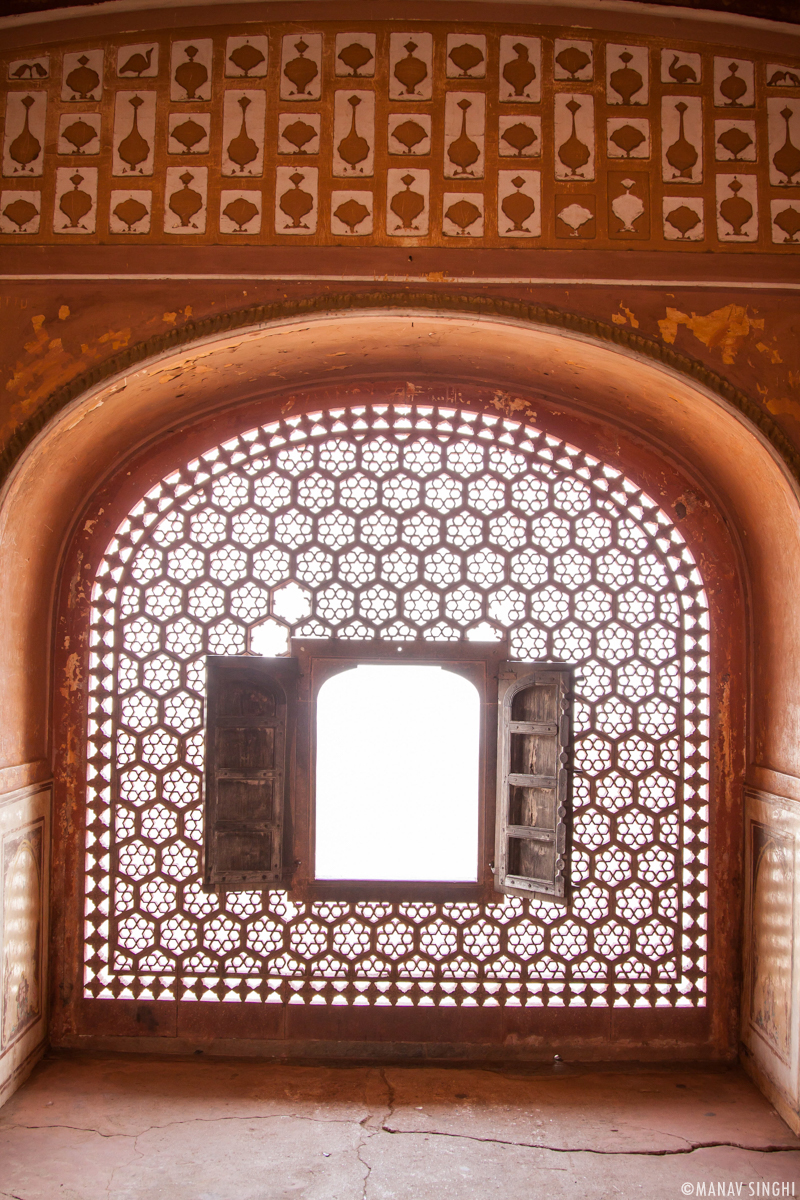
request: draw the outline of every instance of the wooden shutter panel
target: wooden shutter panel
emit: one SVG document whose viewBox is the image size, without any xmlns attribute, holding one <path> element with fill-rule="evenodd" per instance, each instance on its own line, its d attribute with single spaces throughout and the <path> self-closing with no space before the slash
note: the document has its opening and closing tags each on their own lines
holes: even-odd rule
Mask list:
<svg viewBox="0 0 800 1200">
<path fill-rule="evenodd" d="M 571 669 L 510 662 L 500 669 L 498 705 L 498 780 L 495 882 L 497 890 L 517 895 L 543 894 L 563 898 L 565 891 L 569 781 Z"/>
<path fill-rule="evenodd" d="M 207 680 L 205 839 L 204 886 L 209 889 L 246 890 L 275 884 L 283 879 L 285 828 L 289 805 L 289 757 L 298 667 L 296 659 L 207 656 Z"/>
</svg>

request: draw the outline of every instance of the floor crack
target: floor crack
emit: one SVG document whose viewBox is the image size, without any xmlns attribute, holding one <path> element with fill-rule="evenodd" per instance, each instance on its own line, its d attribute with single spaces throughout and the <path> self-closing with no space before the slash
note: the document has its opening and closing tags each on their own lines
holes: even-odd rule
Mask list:
<svg viewBox="0 0 800 1200">
<path fill-rule="evenodd" d="M 272 1113 L 270 1114 L 256 1114 L 222 1115 L 211 1117 L 193 1117 L 152 1125 L 136 1132 L 103 1132 L 91 1126 L 73 1126 L 59 1123 L 34 1125 L 11 1122 L 0 1126 L 0 1131 L 16 1129 L 37 1130 L 63 1129 L 94 1134 L 104 1138 L 129 1138 L 135 1141 L 151 1132 L 183 1125 L 199 1123 L 213 1124 L 218 1122 L 231 1121 L 298 1120 L 327 1125 L 347 1125 L 362 1124 L 355 1118 L 321 1118 L 293 1113 Z M 0 1193 L 1 1200 L 4 1193 Z"/>
<path fill-rule="evenodd" d="M 572 1146 L 568 1147 L 465 1134 L 427 1129 L 407 1130 L 392 1128 L 384 1122 L 380 1130 L 390 1135 L 411 1136 L 429 1136 L 467 1140 L 483 1143 L 505 1145 L 521 1148 L 546 1150 L 560 1154 L 573 1154 L 578 1153 L 608 1156 L 647 1157 L 660 1157 L 686 1155 L 702 1149 L 721 1148 L 740 1149 L 748 1152 L 765 1153 L 798 1152 L 797 1148 L 784 1145 L 756 1146 L 727 1141 L 715 1141 L 691 1143 L 684 1147 L 672 1149 L 666 1148 L 661 1150 L 609 1149 L 600 1149 L 584 1146 Z"/>
<path fill-rule="evenodd" d="M 63 1129 L 78 1132 L 91 1133 L 104 1138 L 124 1137 L 135 1138 L 138 1134 L 120 1132 L 112 1133 L 104 1133 L 92 1127 L 74 1126 L 59 1123 L 33 1124 L 25 1124 L 14 1122 L 0 1126 L 0 1132 L 8 1130 L 22 1129 L 27 1130 L 46 1130 Z M 5 1194 L 0 1192 L 0 1200 Z"/>
<path fill-rule="evenodd" d="M 370 1163 L 362 1156 L 362 1152 L 373 1132 L 366 1129 L 362 1120 L 361 1124 L 361 1132 L 358 1145 L 356 1149 L 356 1155 L 365 1170 L 362 1186 L 362 1200 L 367 1200 L 367 1190 L 372 1168 Z"/>
<path fill-rule="evenodd" d="M 192 1117 L 153 1125 L 135 1132 L 104 1132 L 93 1127 L 62 1124 L 33 1124 L 7 1123 L 0 1128 L 35 1130 L 61 1129 L 92 1134 L 106 1139 L 123 1138 L 133 1139 L 135 1152 L 143 1158 L 136 1141 L 151 1132 L 185 1125 L 240 1121 L 276 1121 L 297 1120 L 326 1125 L 360 1125 L 362 1133 L 358 1149 L 358 1156 L 372 1133 L 378 1131 L 394 1136 L 431 1136 L 549 1151 L 560 1154 L 583 1153 L 607 1156 L 654 1157 L 686 1155 L 699 1150 L 715 1148 L 727 1148 L 765 1154 L 797 1152 L 797 1147 L 778 1144 L 758 1145 L 727 1141 L 710 1141 L 686 1142 L 686 1146 L 651 1150 L 621 1149 L 602 1149 L 585 1146 L 562 1146 L 430 1129 L 398 1129 L 389 1124 L 395 1112 L 395 1092 L 383 1069 L 380 1073 L 387 1090 L 387 1111 L 379 1125 L 369 1129 L 368 1124 L 373 1114 L 369 1112 L 359 1121 L 355 1118 L 323 1118 L 292 1113 L 222 1115 L 211 1117 Z M 361 1159 L 364 1166 L 370 1170 L 369 1165 Z M 0 1192 L 0 1200 L 5 1196 Z"/>
<path fill-rule="evenodd" d="M 379 1073 L 386 1089 L 387 1095 L 387 1105 L 388 1111 L 384 1119 L 383 1123 L 389 1120 L 393 1117 L 395 1110 L 395 1091 L 394 1087 L 387 1076 L 385 1068 L 381 1067 Z"/>
</svg>

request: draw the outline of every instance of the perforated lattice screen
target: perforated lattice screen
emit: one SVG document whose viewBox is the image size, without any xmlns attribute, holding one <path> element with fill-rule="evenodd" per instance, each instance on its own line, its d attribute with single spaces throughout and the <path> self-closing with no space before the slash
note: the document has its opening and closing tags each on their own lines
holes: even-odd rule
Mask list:
<svg viewBox="0 0 800 1200">
<path fill-rule="evenodd" d="M 642 490 L 609 466 L 541 432 L 502 419 L 439 408 L 386 405 L 297 417 L 249 431 L 192 461 L 154 488 L 121 525 L 97 574 L 92 615 L 89 738 L 85 989 L 88 996 L 397 1005 L 691 1006 L 704 1004 L 708 794 L 708 615 L 701 579 L 679 532 Z M 497 903 L 294 902 L 282 892 L 208 895 L 201 888 L 204 654 L 245 652 L 249 631 L 267 618 L 287 622 L 298 636 L 454 640 L 508 633 L 512 658 L 576 661 L 573 897 L 568 907 L 497 896 Z"/>
</svg>

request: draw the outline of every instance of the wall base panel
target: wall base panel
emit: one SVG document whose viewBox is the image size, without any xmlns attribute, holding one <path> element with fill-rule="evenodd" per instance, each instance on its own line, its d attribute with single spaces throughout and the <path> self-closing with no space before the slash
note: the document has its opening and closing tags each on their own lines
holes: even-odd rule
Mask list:
<svg viewBox="0 0 800 1200">
<path fill-rule="evenodd" d="M 414 1061 L 460 1063 L 553 1063 L 557 1054 L 563 1062 L 620 1063 L 665 1063 L 665 1052 L 662 1046 L 610 1046 L 607 1041 L 594 1045 L 565 1043 L 560 1039 L 535 1048 L 477 1043 L 320 1040 L 281 1040 L 234 1038 L 218 1038 L 198 1044 L 198 1040 L 186 1037 L 170 1039 L 144 1036 L 118 1037 L 87 1035 L 71 1035 L 60 1041 L 59 1048 L 105 1053 L 152 1054 L 173 1056 L 202 1055 L 308 1063 L 339 1060 L 388 1063 Z M 669 1048 L 669 1062 L 727 1064 L 735 1061 L 729 1055 L 709 1057 L 708 1046 L 687 1043 Z"/>
<path fill-rule="evenodd" d="M 800 1135 L 800 1113 L 789 1103 L 781 1090 L 767 1074 L 759 1068 L 749 1053 L 743 1052 L 740 1056 L 740 1061 L 745 1071 L 759 1089 L 773 1105 L 776 1110 L 792 1131 Z"/>
<path fill-rule="evenodd" d="M 555 1055 L 570 1061 L 702 1061 L 729 1062 L 736 1058 L 726 1048 L 714 1045 L 711 1013 L 709 1009 L 622 1013 L 608 1009 L 566 1010 L 370 1008 L 339 1007 L 84 1000 L 82 1004 L 79 1031 L 63 1034 L 54 1044 L 61 1048 L 177 1055 L 208 1054 L 305 1061 L 323 1059 L 458 1061 L 552 1061 Z"/>
<path fill-rule="evenodd" d="M 47 1025 L 47 960 L 48 920 L 47 883 L 49 872 L 50 823 L 53 788 L 47 783 L 17 790 L 0 797 L 0 1105 L 6 1100 L 25 1079 L 45 1048 Z"/>
<path fill-rule="evenodd" d="M 800 803 L 783 796 L 748 788 L 745 798 L 745 852 L 744 977 L 741 1028 L 744 1066 L 794 1130 L 800 1129 L 800 1000 L 797 987 L 797 947 L 800 924 L 800 891 L 796 883 L 800 866 Z"/>
</svg>

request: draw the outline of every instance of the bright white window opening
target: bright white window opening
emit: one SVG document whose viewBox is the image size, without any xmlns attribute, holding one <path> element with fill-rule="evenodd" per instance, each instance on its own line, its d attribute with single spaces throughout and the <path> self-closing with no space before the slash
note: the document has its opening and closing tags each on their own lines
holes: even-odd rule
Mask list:
<svg viewBox="0 0 800 1200">
<path fill-rule="evenodd" d="M 362 665 L 330 678 L 321 688 L 317 703 L 316 817 L 316 875 L 318 879 L 437 881 L 473 881 L 477 880 L 478 824 L 479 705 L 477 690 L 468 680 L 438 666 Z"/>
</svg>

